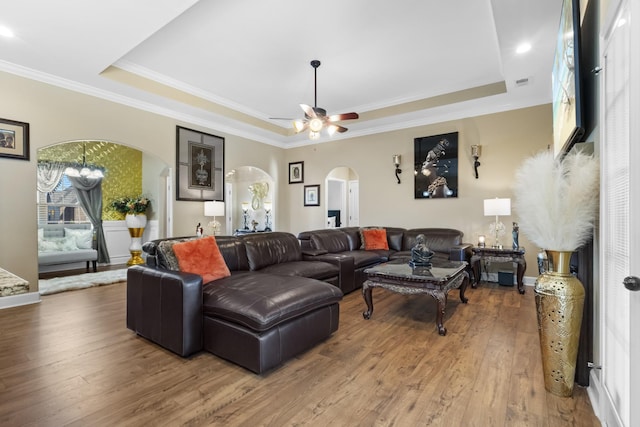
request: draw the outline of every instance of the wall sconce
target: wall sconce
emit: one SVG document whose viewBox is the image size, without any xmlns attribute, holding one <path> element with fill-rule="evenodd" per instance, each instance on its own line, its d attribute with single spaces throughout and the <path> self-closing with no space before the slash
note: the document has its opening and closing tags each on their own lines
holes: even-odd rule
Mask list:
<svg viewBox="0 0 640 427">
<path fill-rule="evenodd" d="M 248 224 L 248 218 L 249 202 L 242 202 L 241 207 L 242 207 L 244 224 L 243 230 L 247 230 L 249 229 Z"/>
<path fill-rule="evenodd" d="M 471 154 L 474 159 L 475 178 L 478 179 L 478 168 L 481 164 L 478 160 L 481 154 L 481 145 L 472 145 L 471 148 Z"/>
<path fill-rule="evenodd" d="M 396 183 L 400 184 L 401 182 L 399 175 L 402 171 L 399 167 L 401 162 L 401 155 L 397 154 L 393 155 L 393 160 L 395 167 L 395 175 L 397 179 L 398 182 Z"/>
</svg>

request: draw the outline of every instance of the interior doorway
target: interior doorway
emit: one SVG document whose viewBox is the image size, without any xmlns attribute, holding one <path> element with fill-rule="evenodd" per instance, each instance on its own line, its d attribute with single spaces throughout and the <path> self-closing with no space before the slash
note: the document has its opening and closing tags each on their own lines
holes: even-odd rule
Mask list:
<svg viewBox="0 0 640 427">
<path fill-rule="evenodd" d="M 350 226 L 357 226 L 359 216 L 358 212 L 359 198 L 358 184 L 359 180 L 358 174 L 352 169 L 348 167 L 335 167 L 327 176 L 325 182 L 326 193 L 325 195 L 327 202 L 325 228 L 334 228 Z"/>
</svg>

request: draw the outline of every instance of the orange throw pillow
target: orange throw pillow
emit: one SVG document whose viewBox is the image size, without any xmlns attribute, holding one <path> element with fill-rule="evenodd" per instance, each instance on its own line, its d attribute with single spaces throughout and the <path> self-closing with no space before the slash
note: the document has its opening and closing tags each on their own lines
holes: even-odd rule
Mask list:
<svg viewBox="0 0 640 427">
<path fill-rule="evenodd" d="M 230 276 L 231 274 L 218 247 L 214 236 L 209 236 L 204 238 L 173 244 L 173 250 L 177 259 L 181 271 L 200 275 L 203 279 L 203 283 L 207 283 L 211 281 Z"/>
<path fill-rule="evenodd" d="M 364 250 L 371 250 L 382 249 L 387 250 L 389 249 L 387 240 L 386 229 L 367 229 L 362 231 L 362 235 L 364 242 Z"/>
</svg>

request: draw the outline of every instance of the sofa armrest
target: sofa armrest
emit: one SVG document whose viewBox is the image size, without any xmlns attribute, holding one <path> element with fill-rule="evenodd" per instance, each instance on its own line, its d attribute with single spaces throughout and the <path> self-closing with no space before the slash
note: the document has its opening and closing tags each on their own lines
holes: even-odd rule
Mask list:
<svg viewBox="0 0 640 427">
<path fill-rule="evenodd" d="M 129 268 L 127 274 L 127 311 L 126 326 L 138 334 L 167 349 L 181 356 L 185 357 L 198 351 L 203 348 L 203 311 L 202 277 L 198 275 L 140 265 Z"/>
<path fill-rule="evenodd" d="M 464 243 L 459 245 L 456 245 L 450 248 L 450 260 L 455 261 L 465 261 L 469 264 L 472 254 L 472 250 L 473 244 Z"/>
<path fill-rule="evenodd" d="M 345 293 L 354 289 L 355 287 L 355 265 L 353 256 L 344 255 L 337 253 L 323 253 L 318 255 L 312 256 L 303 254 L 303 259 L 307 261 L 320 261 L 339 266 L 339 287 Z"/>
</svg>

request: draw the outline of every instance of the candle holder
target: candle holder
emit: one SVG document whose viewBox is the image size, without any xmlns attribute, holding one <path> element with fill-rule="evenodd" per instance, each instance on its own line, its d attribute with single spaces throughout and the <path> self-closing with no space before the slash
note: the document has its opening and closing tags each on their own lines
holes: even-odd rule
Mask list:
<svg viewBox="0 0 640 427">
<path fill-rule="evenodd" d="M 479 235 L 478 238 L 478 247 L 482 247 L 482 248 L 486 247 L 486 239 L 485 235 Z"/>
<path fill-rule="evenodd" d="M 265 201 L 263 205 L 265 210 L 265 227 L 264 231 L 272 231 L 271 228 L 270 219 L 270 215 L 272 208 L 272 203 L 269 201 Z"/>
<path fill-rule="evenodd" d="M 248 217 L 249 203 L 247 202 L 243 202 L 241 206 L 242 207 L 243 215 L 244 226 L 243 227 L 244 230 L 249 230 L 248 221 Z"/>
</svg>

